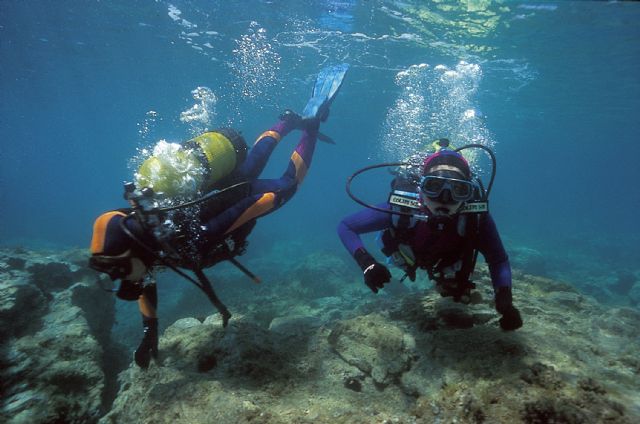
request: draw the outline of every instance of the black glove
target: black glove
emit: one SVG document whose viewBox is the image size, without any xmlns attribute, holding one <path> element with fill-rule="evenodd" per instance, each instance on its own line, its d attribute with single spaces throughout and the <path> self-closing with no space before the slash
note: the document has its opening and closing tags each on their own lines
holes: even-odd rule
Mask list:
<svg viewBox="0 0 640 424">
<path fill-rule="evenodd" d="M 120 286 L 116 294 L 118 298 L 129 301 L 137 300 L 143 292 L 143 285 L 141 281 L 135 281 L 135 282 L 128 280 L 121 280 Z"/>
<path fill-rule="evenodd" d="M 416 278 L 416 268 L 414 267 L 408 267 L 405 269 L 406 277 L 408 277 L 411 282 L 415 282 Z"/>
<path fill-rule="evenodd" d="M 363 271 L 365 284 L 375 293 L 377 293 L 379 289 L 383 288 L 384 284 L 390 282 L 391 278 L 391 274 L 387 268 L 375 260 L 367 251 L 360 247 L 354 254 L 355 259 Z"/>
<path fill-rule="evenodd" d="M 510 287 L 501 287 L 497 289 L 495 301 L 496 301 L 496 309 L 502 316 L 499 321 L 500 327 L 506 331 L 512 331 L 522 327 L 523 323 L 520 313 L 517 308 L 514 307 L 512 303 L 512 292 Z"/>
<path fill-rule="evenodd" d="M 157 358 L 158 350 L 158 322 L 157 318 L 144 318 L 143 320 L 144 336 L 139 346 L 136 350 L 134 356 L 135 361 L 138 366 L 143 369 L 147 369 L 149 365 L 151 357 Z"/>
</svg>

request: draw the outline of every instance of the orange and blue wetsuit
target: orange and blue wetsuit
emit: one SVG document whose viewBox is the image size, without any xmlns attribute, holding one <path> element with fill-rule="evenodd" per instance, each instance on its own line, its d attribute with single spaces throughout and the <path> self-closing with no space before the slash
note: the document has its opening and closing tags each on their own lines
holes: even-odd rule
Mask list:
<svg viewBox="0 0 640 424">
<path fill-rule="evenodd" d="M 236 172 L 235 179 L 249 182 L 250 190 L 247 195 L 221 212 L 209 213 L 205 207 L 200 213 L 198 227 L 203 231 L 199 235 L 204 242 L 198 243 L 199 255 L 205 258 L 215 249 L 226 236 L 244 228 L 242 238 L 246 237 L 253 227 L 257 218 L 264 216 L 278 209 L 291 199 L 304 179 L 311 164 L 318 133 L 318 122 L 309 122 L 301 128 L 302 134 L 291 156 L 286 169 L 279 179 L 258 179 L 276 146 L 292 129 L 299 128 L 295 121 L 283 119 L 258 137 L 244 162 Z M 126 257 L 128 261 L 122 261 L 123 267 L 115 274 L 109 274 L 113 279 L 120 278 L 122 282 L 118 293 L 119 297 L 130 300 L 137 300 L 142 317 L 145 336 L 135 353 L 135 362 L 143 368 L 147 368 L 151 357 L 157 356 L 157 290 L 154 282 L 143 284 L 144 274 L 128 280 L 127 275 L 131 275 L 133 266 L 132 261 L 137 258 L 149 270 L 155 263 L 155 256 L 141 248 L 122 229 L 122 219 L 126 228 L 146 245 L 159 250 L 159 245 L 152 234 L 145 230 L 136 219 L 125 219 L 126 214 L 120 211 L 112 211 L 102 215 L 95 221 L 91 250 L 94 257 Z"/>
</svg>

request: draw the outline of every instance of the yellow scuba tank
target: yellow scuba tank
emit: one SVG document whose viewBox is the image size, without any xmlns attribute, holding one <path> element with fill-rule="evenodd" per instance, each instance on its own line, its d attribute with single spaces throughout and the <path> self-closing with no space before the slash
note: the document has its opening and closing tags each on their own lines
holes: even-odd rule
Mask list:
<svg viewBox="0 0 640 424">
<path fill-rule="evenodd" d="M 443 148 L 454 149 L 450 144 L 450 141 L 446 138 L 440 138 L 432 141 L 430 146 L 432 151 L 429 153 L 435 153 L 443 149 Z"/>
<path fill-rule="evenodd" d="M 245 160 L 247 153 L 247 144 L 240 133 L 230 128 L 223 128 L 204 133 L 181 144 L 160 141 L 154 148 L 153 155 L 144 161 L 135 176 L 137 188 L 150 187 L 158 197 L 190 197 L 199 193 L 209 192 L 218 183 L 235 171 Z"/>
</svg>

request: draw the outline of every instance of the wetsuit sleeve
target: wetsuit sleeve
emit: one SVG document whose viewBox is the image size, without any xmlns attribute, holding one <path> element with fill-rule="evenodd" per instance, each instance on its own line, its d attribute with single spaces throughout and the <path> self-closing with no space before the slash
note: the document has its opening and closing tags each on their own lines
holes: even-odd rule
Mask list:
<svg viewBox="0 0 640 424">
<path fill-rule="evenodd" d="M 491 215 L 487 213 L 483 217 L 480 222 L 478 242 L 478 250 L 484 257 L 488 265 L 494 290 L 500 287 L 512 287 L 512 279 L 510 263 L 497 229 L 496 225 Z"/>
<path fill-rule="evenodd" d="M 352 256 L 358 248 L 365 248 L 359 235 L 382 230 L 390 226 L 390 215 L 386 213 L 369 209 L 364 209 L 356 213 L 346 217 L 339 224 L 337 230 L 339 236 L 343 244 Z M 386 202 L 376 206 L 385 209 L 390 209 L 390 205 Z"/>
</svg>

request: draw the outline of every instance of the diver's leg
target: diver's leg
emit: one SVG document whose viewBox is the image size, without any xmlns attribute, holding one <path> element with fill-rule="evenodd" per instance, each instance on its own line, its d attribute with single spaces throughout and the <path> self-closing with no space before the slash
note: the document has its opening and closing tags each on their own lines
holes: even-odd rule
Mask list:
<svg viewBox="0 0 640 424">
<path fill-rule="evenodd" d="M 290 158 L 286 169 L 282 176 L 278 179 L 263 179 L 254 181 L 252 185 L 252 194 L 273 192 L 278 194 L 282 201 L 277 207 L 279 207 L 291 198 L 293 194 L 302 183 L 311 164 L 316 144 L 318 132 L 318 125 L 304 129 L 300 139 Z M 288 192 L 293 189 L 293 192 Z"/>
<path fill-rule="evenodd" d="M 151 357 L 157 358 L 158 348 L 158 330 L 157 307 L 157 288 L 155 282 L 143 286 L 143 291 L 138 300 L 139 309 L 141 313 L 144 332 L 144 336 L 139 346 L 136 350 L 134 356 L 136 364 L 142 368 L 146 369 L 150 362 Z"/>
<path fill-rule="evenodd" d="M 208 239 L 215 239 L 234 230 L 249 221 L 268 214 L 276 210 L 286 203 L 293 196 L 304 179 L 311 163 L 317 138 L 318 127 L 316 126 L 304 130 L 298 144 L 292 154 L 284 174 L 278 179 L 256 180 L 252 183 L 252 195 L 238 202 L 205 224 Z"/>
<path fill-rule="evenodd" d="M 293 129 L 291 123 L 281 120 L 258 137 L 250 151 L 245 161 L 240 168 L 240 173 L 248 180 L 254 180 L 260 175 L 267 163 L 269 158 L 279 141 L 289 133 Z"/>
</svg>

